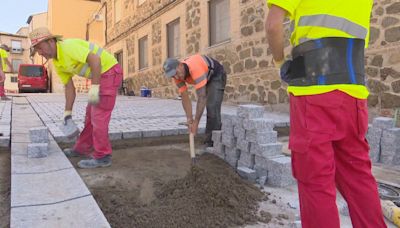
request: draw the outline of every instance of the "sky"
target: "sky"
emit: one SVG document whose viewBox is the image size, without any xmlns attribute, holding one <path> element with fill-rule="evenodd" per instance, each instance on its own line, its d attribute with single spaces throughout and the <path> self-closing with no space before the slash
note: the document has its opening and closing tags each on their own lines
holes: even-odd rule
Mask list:
<svg viewBox="0 0 400 228">
<path fill-rule="evenodd" d="M 14 34 L 22 27 L 27 26 L 26 22 L 29 16 L 35 14 L 45 12 L 47 11 L 48 0 L 0 0 L 1 13 L 0 16 L 0 32 L 12 33 Z"/>
</svg>

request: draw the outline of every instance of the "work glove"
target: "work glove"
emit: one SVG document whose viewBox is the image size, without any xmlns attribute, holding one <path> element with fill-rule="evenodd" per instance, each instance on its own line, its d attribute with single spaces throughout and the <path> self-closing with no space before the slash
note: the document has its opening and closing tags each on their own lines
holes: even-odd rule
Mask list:
<svg viewBox="0 0 400 228">
<path fill-rule="evenodd" d="M 90 89 L 88 93 L 88 100 L 89 104 L 97 104 L 99 101 L 99 91 L 100 85 L 98 84 L 92 84 Z"/>
<path fill-rule="evenodd" d="M 72 111 L 70 110 L 65 110 L 64 112 L 63 125 L 67 125 L 67 121 L 70 119 L 72 119 Z"/>
</svg>

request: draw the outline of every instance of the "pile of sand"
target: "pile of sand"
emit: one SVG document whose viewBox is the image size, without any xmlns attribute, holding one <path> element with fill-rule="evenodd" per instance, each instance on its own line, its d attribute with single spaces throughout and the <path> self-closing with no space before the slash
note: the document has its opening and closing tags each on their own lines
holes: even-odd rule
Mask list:
<svg viewBox="0 0 400 228">
<path fill-rule="evenodd" d="M 95 197 L 110 223 L 114 227 L 228 227 L 254 223 L 262 219 L 257 214 L 258 206 L 258 202 L 266 198 L 264 194 L 257 188 L 250 183 L 242 179 L 236 174 L 232 168 L 227 165 L 221 160 L 211 155 L 203 155 L 191 169 L 184 178 L 171 181 L 160 186 L 155 192 L 156 198 L 146 205 L 133 198 L 129 201 L 120 202 L 122 198 L 116 197 L 110 202 L 103 202 L 96 196 L 102 193 L 94 191 Z M 117 189 L 114 189 L 114 194 L 118 194 Z"/>
</svg>

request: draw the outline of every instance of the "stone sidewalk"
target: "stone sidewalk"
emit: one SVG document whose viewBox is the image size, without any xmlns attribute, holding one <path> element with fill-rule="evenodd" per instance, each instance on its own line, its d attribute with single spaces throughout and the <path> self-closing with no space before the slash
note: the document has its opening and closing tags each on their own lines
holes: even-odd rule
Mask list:
<svg viewBox="0 0 400 228">
<path fill-rule="evenodd" d="M 112 140 L 135 138 L 167 136 L 174 135 L 187 134 L 187 127 L 177 124 L 182 122 L 186 122 L 186 117 L 180 100 L 135 97 L 119 96 L 112 114 L 109 133 Z M 29 94 L 26 98 L 44 123 L 49 129 L 51 133 L 57 142 L 66 142 L 68 141 L 64 134 L 60 131 L 59 126 L 61 124 L 63 116 L 65 101 L 63 94 Z M 84 124 L 85 109 L 87 104 L 87 95 L 81 94 L 76 98 L 73 110 L 73 119 L 82 131 Z M 287 114 L 280 114 L 266 112 L 264 117 L 272 120 L 276 126 L 287 126 L 289 122 L 289 118 Z M 232 114 L 236 112 L 237 107 L 224 105 L 222 109 L 222 113 Z M 205 131 L 206 116 L 205 112 L 199 126 L 199 134 Z M 197 105 L 193 102 L 193 111 Z"/>
</svg>

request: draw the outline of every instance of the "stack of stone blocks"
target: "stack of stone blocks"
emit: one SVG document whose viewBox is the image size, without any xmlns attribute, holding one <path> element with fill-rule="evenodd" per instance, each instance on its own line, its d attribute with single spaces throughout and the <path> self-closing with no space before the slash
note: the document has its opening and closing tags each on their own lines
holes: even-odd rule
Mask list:
<svg viewBox="0 0 400 228">
<path fill-rule="evenodd" d="M 367 139 L 369 143 L 370 149 L 370 158 L 373 163 L 381 163 L 389 165 L 400 165 L 400 128 L 395 127 L 395 122 L 393 118 L 383 117 L 378 117 L 373 120 L 372 124 L 368 128 Z"/>
<path fill-rule="evenodd" d="M 38 158 L 47 157 L 48 155 L 48 147 L 49 141 L 48 128 L 46 127 L 37 127 L 33 128 L 30 128 L 29 132 L 30 136 L 30 141 L 32 142 L 28 144 L 28 157 L 31 158 Z"/>
<path fill-rule="evenodd" d="M 207 149 L 209 153 L 215 154 L 228 163 L 242 176 L 252 181 L 258 180 L 258 183 L 265 184 L 265 179 L 267 184 L 280 187 L 287 186 L 295 183 L 291 173 L 291 159 L 282 153 L 282 144 L 277 141 L 277 132 L 273 130 L 274 122 L 268 119 L 264 118 L 264 107 L 255 105 L 239 105 L 236 115 L 222 114 L 222 126 L 220 131 L 213 131 L 212 135 L 213 147 Z"/>
</svg>

